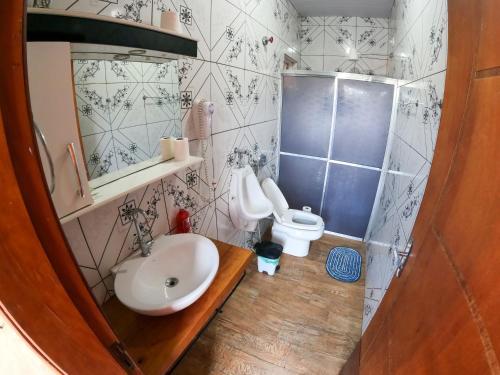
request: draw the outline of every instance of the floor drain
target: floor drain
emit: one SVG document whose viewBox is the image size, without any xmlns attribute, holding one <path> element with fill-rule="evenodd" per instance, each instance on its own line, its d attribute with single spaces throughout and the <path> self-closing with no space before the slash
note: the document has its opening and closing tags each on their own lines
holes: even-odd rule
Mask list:
<svg viewBox="0 0 500 375">
<path fill-rule="evenodd" d="M 171 278 L 167 278 L 165 282 L 165 286 L 169 288 L 171 288 L 177 285 L 179 281 L 178 278 L 172 277 Z"/>
</svg>

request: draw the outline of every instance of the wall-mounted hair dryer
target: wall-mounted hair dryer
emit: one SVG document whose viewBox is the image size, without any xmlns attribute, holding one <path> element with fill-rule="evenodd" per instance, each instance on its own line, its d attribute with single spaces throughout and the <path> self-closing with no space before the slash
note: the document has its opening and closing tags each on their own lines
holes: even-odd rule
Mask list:
<svg viewBox="0 0 500 375">
<path fill-rule="evenodd" d="M 212 115 L 215 109 L 214 103 L 210 102 L 205 99 L 196 99 L 193 104 L 193 118 L 195 130 L 199 139 L 206 139 L 210 135 L 210 131 L 212 119 Z"/>
</svg>

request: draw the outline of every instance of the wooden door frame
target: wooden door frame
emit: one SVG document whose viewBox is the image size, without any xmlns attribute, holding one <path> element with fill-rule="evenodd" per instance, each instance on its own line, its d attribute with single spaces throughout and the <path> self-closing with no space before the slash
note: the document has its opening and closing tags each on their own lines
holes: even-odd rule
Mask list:
<svg viewBox="0 0 500 375">
<path fill-rule="evenodd" d="M 400 278 L 393 278 L 387 291 L 376 312 L 349 360 L 342 371 L 343 375 L 359 373 L 359 362 L 362 355 L 368 352 L 386 322 L 387 316 L 398 296 L 404 289 L 412 272 L 416 257 L 423 251 L 424 240 L 431 227 L 432 220 L 442 199 L 458 148 L 460 137 L 462 133 L 472 84 L 475 74 L 476 55 L 480 33 L 481 1 L 459 0 L 448 0 L 448 55 L 445 88 L 439 132 L 429 178 L 420 210 L 417 217 L 412 234 L 414 241 L 412 253 Z"/>
<path fill-rule="evenodd" d="M 94 299 L 78 267 L 63 232 L 50 198 L 38 152 L 37 144 L 33 131 L 26 72 L 26 6 L 25 1 L 0 1 L 0 14 L 4 15 L 0 24 L 0 48 L 2 55 L 0 62 L 0 108 L 3 121 L 0 127 L 0 179 L 7 215 L 0 215 L 0 234 L 2 238 L 0 247 L 4 253 L 0 262 L 4 272 L 0 272 L 0 298 L 8 312 L 47 356 L 64 371 L 80 373 L 87 368 L 93 369 L 97 360 L 102 373 L 124 373 L 107 348 L 118 340 Z M 85 361 L 76 360 L 80 356 L 90 364 L 86 368 Z"/>
</svg>

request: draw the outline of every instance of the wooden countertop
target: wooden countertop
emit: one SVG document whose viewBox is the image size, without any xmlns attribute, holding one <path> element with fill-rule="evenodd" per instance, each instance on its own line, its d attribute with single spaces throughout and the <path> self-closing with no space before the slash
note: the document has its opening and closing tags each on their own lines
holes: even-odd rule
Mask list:
<svg viewBox="0 0 500 375">
<path fill-rule="evenodd" d="M 126 350 L 145 374 L 150 375 L 163 374 L 170 370 L 208 322 L 230 294 L 244 274 L 246 267 L 253 257 L 253 253 L 247 249 L 239 248 L 223 242 L 212 240 L 218 248 L 220 259 L 218 272 L 212 284 L 201 298 L 192 305 L 185 309 L 174 314 L 160 317 L 152 317 L 138 314 L 122 305 L 115 296 L 103 305 L 103 311 L 120 340 L 124 343 Z"/>
</svg>

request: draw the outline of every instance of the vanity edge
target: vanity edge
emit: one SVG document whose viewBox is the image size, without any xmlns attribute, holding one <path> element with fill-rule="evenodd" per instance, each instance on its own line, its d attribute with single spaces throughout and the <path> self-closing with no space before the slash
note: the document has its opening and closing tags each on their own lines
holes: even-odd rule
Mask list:
<svg viewBox="0 0 500 375">
<path fill-rule="evenodd" d="M 201 332 L 216 314 L 218 309 L 224 304 L 245 274 L 245 270 L 253 257 L 253 251 L 212 239 L 218 250 L 220 259 L 218 272 L 213 282 L 201 298 L 189 307 L 174 314 L 158 317 L 154 317 L 137 314 L 120 303 L 117 298 L 113 297 L 101 307 L 118 337 L 123 342 L 128 353 L 143 372 L 147 375 L 165 374 L 172 370 Z"/>
</svg>

